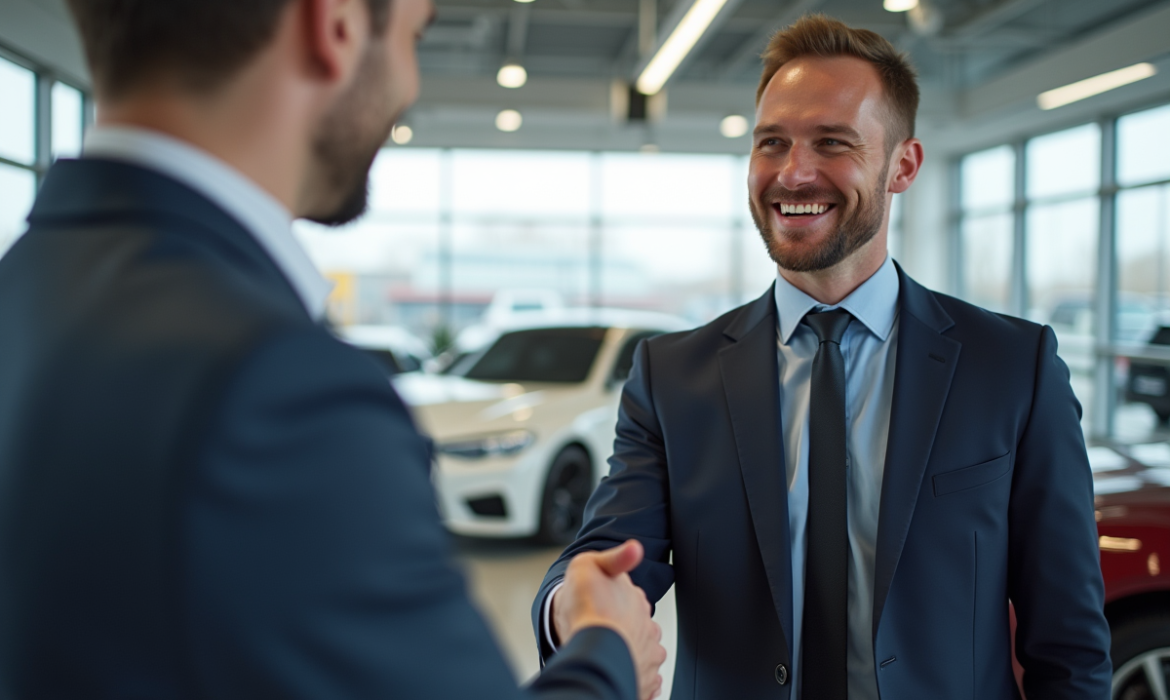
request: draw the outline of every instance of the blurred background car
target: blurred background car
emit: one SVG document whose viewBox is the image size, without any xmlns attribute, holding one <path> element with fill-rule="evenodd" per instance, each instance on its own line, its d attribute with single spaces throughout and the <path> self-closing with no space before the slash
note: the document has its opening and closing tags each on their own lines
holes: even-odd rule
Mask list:
<svg viewBox="0 0 1170 700">
<path fill-rule="evenodd" d="M 354 325 L 341 328 L 337 333 L 342 339 L 364 351 L 373 358 L 392 376 L 407 373 L 421 371 L 425 363 L 432 359 L 432 355 L 426 343 L 405 329 L 393 326 L 365 325 Z"/>
<path fill-rule="evenodd" d="M 458 534 L 494 537 L 534 537 L 543 543 L 569 543 L 580 527 L 585 504 L 599 479 L 612 448 L 621 387 L 630 373 L 637 342 L 649 337 L 690 327 L 684 320 L 657 313 L 607 309 L 563 309 L 514 315 L 490 345 L 463 358 L 447 375 L 419 374 L 395 378 L 395 386 L 415 412 L 423 429 L 435 440 L 437 462 L 434 477 L 447 527 Z"/>
</svg>

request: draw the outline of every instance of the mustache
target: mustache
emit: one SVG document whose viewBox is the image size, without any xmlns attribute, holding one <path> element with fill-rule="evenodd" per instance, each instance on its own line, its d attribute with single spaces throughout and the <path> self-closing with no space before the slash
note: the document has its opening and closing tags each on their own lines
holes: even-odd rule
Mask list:
<svg viewBox="0 0 1170 700">
<path fill-rule="evenodd" d="M 796 192 L 776 183 L 765 190 L 760 197 L 760 201 L 767 206 L 776 203 L 793 204 L 816 203 L 841 204 L 844 199 L 839 191 L 825 187 L 813 186 L 802 188 Z"/>
</svg>

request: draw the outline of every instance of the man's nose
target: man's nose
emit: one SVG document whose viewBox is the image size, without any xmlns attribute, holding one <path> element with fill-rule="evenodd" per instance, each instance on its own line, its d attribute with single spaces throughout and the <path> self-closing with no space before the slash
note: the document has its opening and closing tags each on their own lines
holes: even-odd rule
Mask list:
<svg viewBox="0 0 1170 700">
<path fill-rule="evenodd" d="M 816 154 L 809 148 L 796 144 L 789 149 L 787 156 L 778 174 L 779 183 L 787 189 L 795 189 L 800 186 L 810 184 L 817 179 L 816 161 Z"/>
</svg>

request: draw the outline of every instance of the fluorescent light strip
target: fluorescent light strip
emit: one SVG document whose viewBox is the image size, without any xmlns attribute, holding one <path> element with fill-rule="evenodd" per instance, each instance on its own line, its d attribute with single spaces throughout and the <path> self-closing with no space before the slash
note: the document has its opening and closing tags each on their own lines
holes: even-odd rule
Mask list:
<svg viewBox="0 0 1170 700">
<path fill-rule="evenodd" d="M 663 86 L 697 42 L 728 0 L 696 0 L 648 64 L 636 81 L 636 87 L 642 94 L 653 95 L 659 92 Z"/>
<path fill-rule="evenodd" d="M 1109 72 L 1042 93 L 1037 98 L 1038 106 L 1044 110 L 1050 110 L 1100 94 L 1155 75 L 1157 71 L 1154 65 L 1147 63 L 1140 63 L 1129 67 Z"/>
</svg>

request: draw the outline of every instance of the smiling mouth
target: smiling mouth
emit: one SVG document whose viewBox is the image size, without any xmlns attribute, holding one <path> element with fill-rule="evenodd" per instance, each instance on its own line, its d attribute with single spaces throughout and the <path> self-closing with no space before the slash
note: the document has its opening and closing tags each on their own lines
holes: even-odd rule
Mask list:
<svg viewBox="0 0 1170 700">
<path fill-rule="evenodd" d="M 787 203 L 779 202 L 772 205 L 774 209 L 783 216 L 791 216 L 795 217 L 806 216 L 815 216 L 826 212 L 835 207 L 835 204 L 821 203 Z"/>
</svg>

